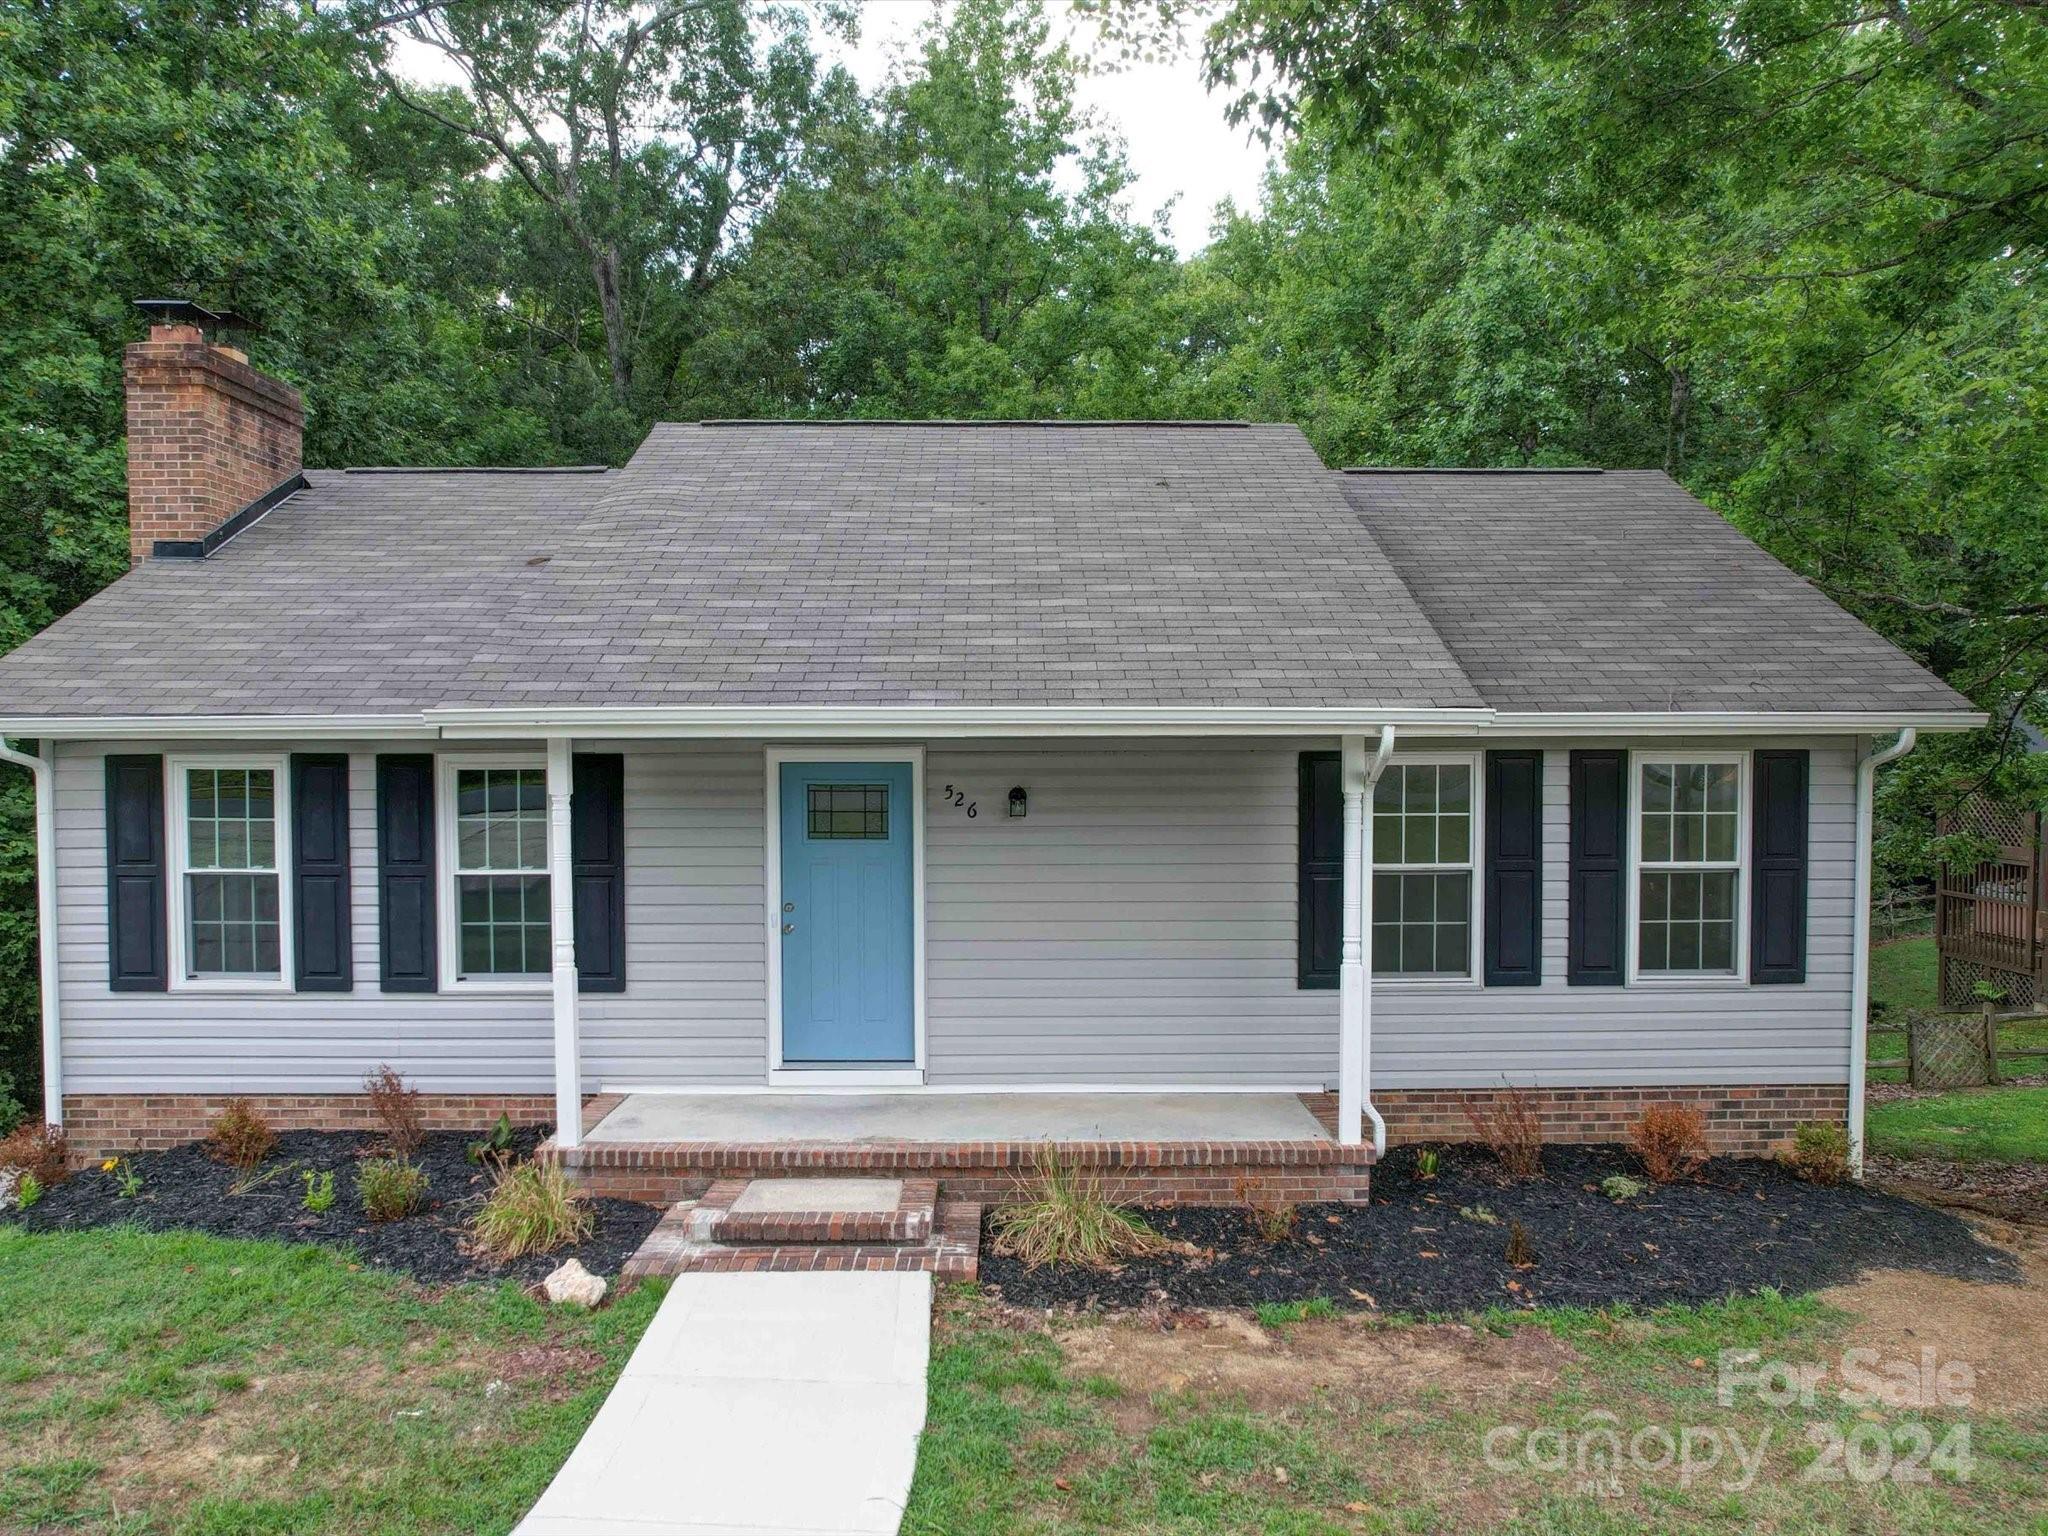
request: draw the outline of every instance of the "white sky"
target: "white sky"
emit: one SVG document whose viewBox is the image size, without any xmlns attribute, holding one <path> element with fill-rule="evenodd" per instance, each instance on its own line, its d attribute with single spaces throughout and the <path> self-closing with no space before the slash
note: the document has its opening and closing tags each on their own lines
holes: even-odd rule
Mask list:
<svg viewBox="0 0 2048 1536">
<path fill-rule="evenodd" d="M 1080 102 L 1104 129 L 1123 139 L 1136 180 L 1129 193 L 1136 215 L 1147 219 L 1175 198 L 1167 230 L 1176 249 L 1185 256 L 1205 246 L 1215 205 L 1228 197 L 1246 210 L 1255 206 L 1268 153 L 1246 131 L 1226 124 L 1222 99 L 1205 92 L 1196 55 L 1191 48 L 1179 57 L 1086 74 L 1079 85 Z M 917 29 L 934 11 L 932 0 L 863 0 L 860 43 L 851 48 L 828 40 L 820 48 L 828 62 L 845 62 L 866 90 L 881 83 L 893 59 L 911 54 Z M 431 50 L 401 39 L 394 60 L 399 73 L 423 81 L 452 83 L 454 71 Z M 1070 40 L 1084 60 L 1090 56 L 1087 23 L 1072 16 L 1065 0 L 1050 0 L 1054 40 Z"/>
</svg>

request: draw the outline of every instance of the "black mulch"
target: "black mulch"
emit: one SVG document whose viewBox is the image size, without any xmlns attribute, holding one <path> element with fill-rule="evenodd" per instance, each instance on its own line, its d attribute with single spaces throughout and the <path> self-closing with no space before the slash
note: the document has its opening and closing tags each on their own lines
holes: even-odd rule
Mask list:
<svg viewBox="0 0 2048 1536">
<path fill-rule="evenodd" d="M 1759 1160 L 1713 1159 L 1694 1182 L 1648 1187 L 1640 1197 L 1616 1202 L 1600 1191 L 1609 1174 L 1641 1175 L 1634 1159 L 1619 1147 L 1547 1148 L 1543 1178 L 1509 1181 L 1481 1148 L 1447 1146 L 1435 1179 L 1418 1179 L 1414 1149 L 1398 1149 L 1373 1170 L 1370 1207 L 1303 1206 L 1292 1236 L 1268 1242 L 1245 1211 L 1225 1208 L 1162 1209 L 1145 1213 L 1156 1228 L 1194 1251 L 1134 1261 L 1115 1272 L 1049 1266 L 1033 1271 L 983 1245 L 979 1279 L 1012 1304 L 1034 1307 L 1233 1307 L 1326 1297 L 1340 1307 L 1455 1314 L 1493 1307 L 1695 1304 L 1770 1286 L 1797 1293 L 1845 1282 L 1874 1267 L 1913 1268 L 1978 1280 L 2017 1282 L 2020 1272 L 2012 1256 L 1983 1242 L 1957 1217 L 1870 1188 L 1813 1186 Z M 1505 1261 L 1512 1220 L 1521 1222 L 1537 1262 L 1520 1270 Z M 1460 1213 L 1490 1213 L 1493 1223 Z"/>
<path fill-rule="evenodd" d="M 151 1230 L 195 1230 L 225 1237 L 321 1243 L 349 1247 L 367 1266 L 405 1272 L 428 1284 L 481 1279 L 539 1280 L 572 1255 L 593 1273 L 612 1275 L 632 1255 L 660 1215 L 658 1207 L 614 1199 L 593 1200 L 596 1228 L 588 1242 L 502 1263 L 469 1251 L 467 1223 L 490 1186 L 489 1174 L 467 1160 L 466 1150 L 481 1132 L 429 1134 L 414 1161 L 428 1174 L 427 1204 L 419 1213 L 397 1221 L 371 1224 L 362 1213 L 355 1172 L 363 1157 L 382 1155 L 381 1138 L 354 1132 L 289 1132 L 257 1173 L 275 1175 L 236 1196 L 227 1192 L 239 1177 L 196 1144 L 127 1159 L 145 1183 L 136 1197 L 122 1198 L 116 1178 L 94 1164 L 51 1188 L 27 1212 L 9 1211 L 4 1218 L 37 1233 L 130 1223 Z M 303 1170 L 334 1171 L 335 1203 L 317 1216 L 303 1209 Z M 520 1132 L 516 1153 L 527 1156 L 541 1137 L 534 1129 Z"/>
</svg>

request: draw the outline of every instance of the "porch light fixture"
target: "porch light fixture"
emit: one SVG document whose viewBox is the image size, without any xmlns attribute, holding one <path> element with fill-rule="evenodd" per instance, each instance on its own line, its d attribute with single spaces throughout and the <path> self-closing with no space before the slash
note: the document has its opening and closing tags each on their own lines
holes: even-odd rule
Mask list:
<svg viewBox="0 0 2048 1536">
<path fill-rule="evenodd" d="M 1008 814 L 1011 818 L 1020 819 L 1027 815 L 1027 798 L 1025 789 L 1020 786 L 1009 789 L 1007 800 Z"/>
</svg>

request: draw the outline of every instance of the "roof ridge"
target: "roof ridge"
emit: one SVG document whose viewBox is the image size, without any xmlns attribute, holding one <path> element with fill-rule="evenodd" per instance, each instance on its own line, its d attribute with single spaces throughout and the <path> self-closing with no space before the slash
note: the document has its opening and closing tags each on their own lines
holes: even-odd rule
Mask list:
<svg viewBox="0 0 2048 1536">
<path fill-rule="evenodd" d="M 932 428 L 990 427 L 1013 428 L 1139 428 L 1248 429 L 1253 423 L 1242 420 L 1214 419 L 1113 419 L 1107 418 L 1061 419 L 1057 418 L 1005 419 L 945 418 L 927 419 L 893 418 L 868 419 L 848 418 L 707 418 L 692 422 L 671 422 L 662 424 L 707 427 L 909 427 Z"/>
</svg>

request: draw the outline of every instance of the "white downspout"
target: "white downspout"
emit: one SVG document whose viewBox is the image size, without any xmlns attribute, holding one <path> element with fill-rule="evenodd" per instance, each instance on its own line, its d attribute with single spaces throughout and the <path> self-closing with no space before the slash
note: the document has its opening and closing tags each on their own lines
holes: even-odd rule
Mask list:
<svg viewBox="0 0 2048 1536">
<path fill-rule="evenodd" d="M 1852 1176 L 1861 1179 L 1864 1155 L 1865 1095 L 1871 929 L 1870 905 L 1874 854 L 1874 794 L 1876 769 L 1913 751 L 1917 741 L 1917 730 L 1905 727 L 1891 743 L 1863 755 L 1858 761 L 1855 791 L 1854 885 L 1852 915 L 1852 976 L 1848 1094 L 1849 1157 Z"/>
<path fill-rule="evenodd" d="M 53 742 L 41 742 L 41 755 L 28 755 L 0 738 L 0 759 L 29 769 L 34 781 L 37 850 L 38 934 L 42 1028 L 44 1119 L 49 1125 L 63 1125 L 63 1097 L 57 927 L 57 882 Z"/>
<path fill-rule="evenodd" d="M 1364 1141 L 1364 1123 L 1370 1121 L 1375 1156 L 1385 1154 L 1387 1129 L 1370 1096 L 1371 974 L 1364 955 L 1371 910 L 1371 848 L 1368 801 L 1394 747 L 1395 726 L 1382 726 L 1377 751 L 1368 762 L 1362 735 L 1346 735 L 1341 742 L 1340 775 L 1343 804 L 1343 867 L 1338 1132 L 1339 1143 L 1356 1146 Z"/>
<path fill-rule="evenodd" d="M 546 784 L 549 808 L 548 851 L 552 937 L 552 989 L 556 1115 L 555 1146 L 573 1150 L 581 1143 L 580 1049 L 578 1007 L 578 976 L 575 953 L 571 817 L 572 761 L 569 738 L 553 736 L 546 741 Z"/>
</svg>

